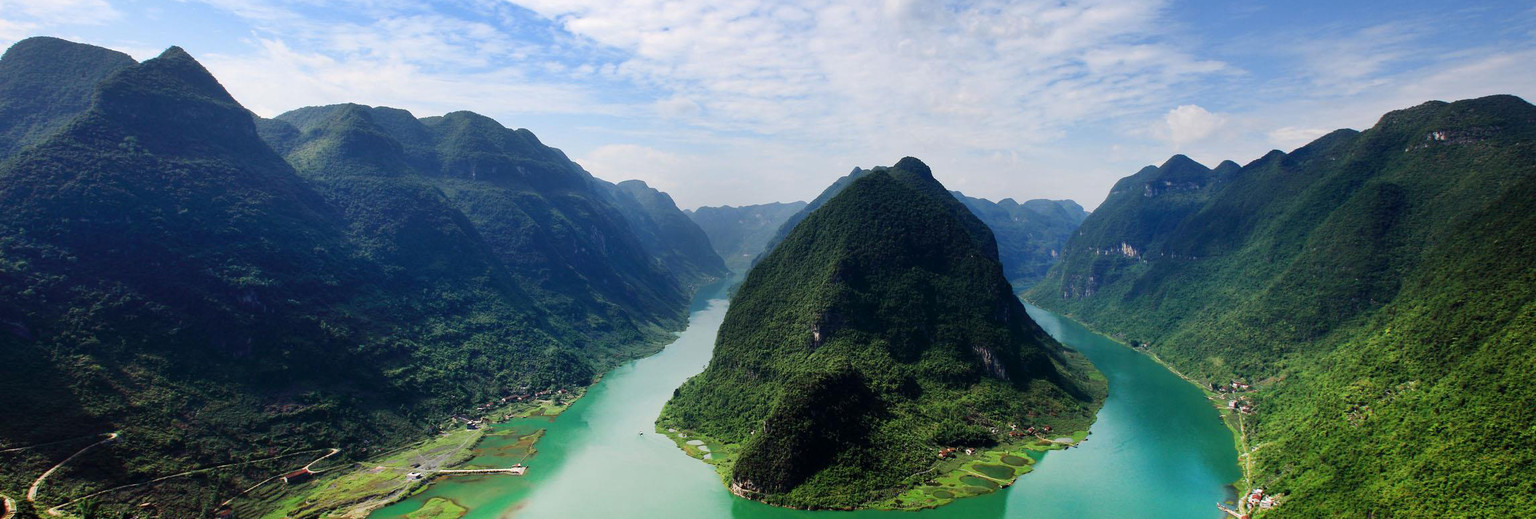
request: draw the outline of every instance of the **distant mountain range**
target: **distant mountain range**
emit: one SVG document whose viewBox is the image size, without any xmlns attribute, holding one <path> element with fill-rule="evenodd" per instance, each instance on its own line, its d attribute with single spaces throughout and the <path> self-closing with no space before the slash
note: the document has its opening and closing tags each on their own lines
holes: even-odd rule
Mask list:
<svg viewBox="0 0 1536 519">
<path fill-rule="evenodd" d="M 714 249 L 733 272 L 745 273 L 785 221 L 806 207 L 806 202 L 799 201 L 787 203 L 774 203 L 736 207 L 731 206 L 701 207 L 696 210 L 685 212 L 707 235 Z"/>
<path fill-rule="evenodd" d="M 582 387 L 619 362 L 655 352 L 684 323 L 694 290 L 733 273 L 745 273 L 708 368 L 677 391 L 658 424 L 725 446 L 716 462 L 735 492 L 753 499 L 804 508 L 915 508 L 950 499 L 914 486 L 944 448 L 1006 445 L 1008 425 L 1052 425 L 1063 432 L 1087 427 L 1107 390 L 1082 359 L 1043 334 L 1011 292 L 1145 349 L 1210 390 L 1243 448 L 1241 491 L 1283 496 L 1262 517 L 1523 516 L 1536 509 L 1530 474 L 1536 463 L 1536 354 L 1536 107 L 1512 95 L 1430 103 L 1389 113 L 1367 131 L 1338 130 L 1294 151 L 1211 168 L 1180 155 L 1120 180 L 1091 215 L 1073 201 L 989 201 L 947 191 L 917 159 L 847 174 L 809 202 L 679 211 L 671 197 L 639 181 L 603 182 L 533 135 L 469 111 L 419 118 L 405 110 L 349 104 L 307 107 L 264 120 L 242 107 L 204 67 L 179 47 L 141 63 L 120 52 L 51 38 L 29 38 L 0 56 L 0 359 L 0 495 L 23 498 L 39 476 L 84 445 L 98 445 L 36 488 L 36 503 L 49 506 L 108 487 L 220 464 L 239 465 L 97 498 L 109 515 L 150 503 L 161 517 L 206 517 L 226 497 L 284 469 L 249 461 L 340 447 L 339 461 L 358 461 L 434 433 L 451 416 L 510 394 Z M 21 519 L 42 514 L 28 499 L 19 503 Z"/>
<path fill-rule="evenodd" d="M 1029 318 L 1004 276 L 992 232 L 935 179 L 926 164 L 907 157 L 891 168 L 876 168 L 858 176 L 805 217 L 748 274 L 724 319 L 709 367 L 679 388 L 658 421 L 658 428 L 714 442 L 730 487 L 741 496 L 797 508 L 916 508 L 939 505 L 957 496 L 952 492 L 933 493 L 914 489 L 959 467 L 935 471 L 935 455 L 947 447 L 989 448 L 1010 441 L 1010 434 L 1034 424 L 1068 432 L 1087 429 L 1106 393 L 1104 379 L 1078 354 L 1062 347 Z"/>
<path fill-rule="evenodd" d="M 1240 406 L 1251 403 L 1256 414 L 1230 417 L 1245 435 L 1243 464 L 1253 469 L 1239 486 L 1287 496 L 1267 517 L 1495 516 L 1536 510 L 1529 468 L 1536 465 L 1533 374 L 1536 369 L 1536 161 L 1536 107 L 1514 96 L 1494 96 L 1451 103 L 1433 102 L 1387 114 L 1367 131 L 1338 130 L 1290 153 L 1274 151 L 1242 167 L 1227 162 L 1211 170 L 1181 155 L 1122 180 L 1065 246 L 1061 261 L 1026 297 L 1146 347 L 1188 375 L 1229 388 L 1232 378 L 1254 386 L 1254 393 L 1226 397 Z"/>
<path fill-rule="evenodd" d="M 197 467 L 332 446 L 357 459 L 427 435 L 451 414 L 517 392 L 579 387 L 622 360 L 653 352 L 683 325 L 693 289 L 728 273 L 702 232 L 666 196 L 639 183 L 610 184 L 596 179 L 530 133 L 469 112 L 419 119 L 402 110 L 345 105 L 300 109 L 269 121 L 252 117 L 193 57 L 176 47 L 140 64 L 114 51 L 47 38 L 17 42 L 0 62 L 0 242 L 0 394 L 5 395 L 0 445 L 11 447 L 118 431 L 120 436 L 40 486 L 37 503 L 57 504 L 88 489 L 149 479 Z M 173 479 L 146 491 L 162 516 L 208 516 L 211 495 L 233 495 L 276 468 L 234 468 L 212 478 Z M 17 497 L 59 457 L 40 448 L 8 454 L 0 470 L 0 494 Z"/>
<path fill-rule="evenodd" d="M 1020 204 L 1010 198 L 996 202 L 967 196 L 957 191 L 951 193 L 991 229 L 996 239 L 1005 275 L 1017 290 L 1027 289 L 1044 277 L 1051 266 L 1057 262 L 1061 251 L 1072 234 L 1089 214 L 1077 203 L 1071 200 L 1032 199 Z"/>
</svg>

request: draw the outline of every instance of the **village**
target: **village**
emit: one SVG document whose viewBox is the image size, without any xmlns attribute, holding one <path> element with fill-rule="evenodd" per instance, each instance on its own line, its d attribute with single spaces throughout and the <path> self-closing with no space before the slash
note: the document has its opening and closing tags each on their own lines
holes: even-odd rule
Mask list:
<svg viewBox="0 0 1536 519">
<path fill-rule="evenodd" d="M 1285 494 L 1266 494 L 1262 488 L 1254 488 L 1245 496 L 1240 499 L 1236 510 L 1218 502 L 1217 507 L 1236 519 L 1252 519 L 1254 510 L 1270 510 L 1278 507 L 1285 498 Z"/>
<path fill-rule="evenodd" d="M 1052 439 L 1043 435 L 1052 433 L 1052 427 L 1048 425 L 1034 426 L 1028 426 L 1022 430 L 1015 424 L 1009 424 L 1010 431 L 1006 435 L 1011 439 L 1017 440 L 1033 436 L 1045 444 L 1069 448 L 1077 444 L 1069 437 Z M 956 457 L 962 449 L 958 447 L 942 447 L 937 450 L 937 459 L 951 459 Z M 963 449 L 965 455 L 973 457 L 976 453 L 976 449 L 968 447 Z M 998 434 L 1000 429 L 993 427 L 989 431 L 994 434 Z"/>
<path fill-rule="evenodd" d="M 1246 415 L 1252 415 L 1256 414 L 1256 408 L 1249 395 L 1243 394 L 1253 391 L 1248 383 L 1238 380 L 1233 380 L 1224 386 L 1214 383 L 1207 384 L 1207 388 L 1211 391 L 1219 394 L 1230 395 L 1226 403 L 1226 409 Z"/>
</svg>

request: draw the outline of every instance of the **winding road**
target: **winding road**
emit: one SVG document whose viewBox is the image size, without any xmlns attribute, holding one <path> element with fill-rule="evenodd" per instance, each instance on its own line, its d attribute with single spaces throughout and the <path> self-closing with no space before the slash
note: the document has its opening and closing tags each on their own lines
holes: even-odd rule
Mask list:
<svg viewBox="0 0 1536 519">
<path fill-rule="evenodd" d="M 99 445 L 113 441 L 120 435 L 116 432 L 106 433 L 106 438 L 83 448 L 49 469 L 37 478 L 29 488 L 25 496 L 26 501 L 35 503 L 36 495 L 39 488 L 46 478 L 72 460 Z"/>
<path fill-rule="evenodd" d="M 233 501 L 270 482 L 283 477 L 282 472 L 255 484 L 243 490 L 220 504 L 220 507 L 229 506 Z M 330 452 L 312 461 L 304 466 L 302 469 L 317 474 L 331 469 L 324 469 L 317 471 L 310 468 L 315 464 L 340 452 L 339 448 L 331 448 Z"/>
<path fill-rule="evenodd" d="M 179 477 L 241 465 L 274 460 L 293 456 L 301 454 L 317 452 L 327 450 L 331 452 L 311 462 L 307 467 L 336 453 L 339 449 L 332 448 L 328 449 L 317 449 L 301 451 L 266 458 L 223 464 L 201 468 L 161 477 L 146 481 L 110 488 L 81 496 L 46 510 L 47 514 L 51 516 L 61 516 L 63 509 L 83 500 L 111 492 L 152 484 Z"/>
</svg>

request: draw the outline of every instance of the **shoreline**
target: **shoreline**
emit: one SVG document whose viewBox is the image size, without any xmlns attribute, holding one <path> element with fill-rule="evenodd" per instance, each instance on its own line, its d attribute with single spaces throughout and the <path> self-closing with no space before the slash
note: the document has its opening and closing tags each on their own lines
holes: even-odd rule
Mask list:
<svg viewBox="0 0 1536 519">
<path fill-rule="evenodd" d="M 1001 444 L 993 448 L 976 451 L 974 455 L 957 454 L 956 458 L 938 462 L 927 470 L 916 474 L 932 472 L 947 464 L 953 467 L 930 478 L 924 483 L 890 489 L 899 491 L 895 496 L 860 507 L 828 510 L 910 512 L 937 508 L 965 498 L 981 496 L 1002 491 L 1033 471 L 1034 465 L 1048 452 L 1076 447 L 1089 436 L 1090 430 L 1072 432 L 1072 443 L 1059 443 L 1054 440 L 1040 438 L 1030 441 Z M 737 497 L 784 509 L 809 510 L 805 508 L 772 503 L 750 496 L 732 484 L 730 472 L 740 445 L 723 443 L 695 432 L 664 427 L 657 423 L 656 432 L 670 438 L 684 454 L 714 467 L 724 487 Z M 1011 476 L 997 477 L 983 473 L 1003 466 L 1011 471 Z M 965 477 L 988 482 L 996 488 L 965 482 Z M 1008 463 L 1010 457 L 1019 459 L 1018 464 Z"/>
<path fill-rule="evenodd" d="M 329 517 L 364 519 L 376 512 L 427 491 L 437 481 L 454 473 L 442 474 L 463 467 L 475 458 L 474 450 L 490 435 L 492 424 L 499 425 L 515 420 L 542 417 L 554 419 L 585 395 L 585 386 L 567 394 L 568 399 L 557 403 L 552 399 L 518 402 L 485 411 L 481 418 L 482 427 L 474 429 L 458 428 L 462 424 L 457 420 L 449 421 L 452 427 L 402 447 L 353 463 L 354 469 L 319 478 L 307 483 L 308 487 L 296 492 L 285 490 L 277 495 L 263 499 L 277 506 L 266 507 L 259 517 L 266 518 L 287 517 L 293 510 L 292 505 L 315 502 L 324 504 L 305 511 L 323 514 Z M 446 448 L 441 442 L 452 443 L 456 435 L 468 435 L 461 442 L 441 454 L 441 462 L 427 471 L 418 471 L 412 462 Z M 423 474 L 419 479 L 407 479 L 402 486 L 395 483 L 405 473 Z M 524 436 L 543 436 L 541 430 Z M 536 440 L 528 446 L 530 455 L 533 451 Z"/>
<path fill-rule="evenodd" d="M 1219 419 L 1231 434 L 1238 454 L 1237 466 L 1242 474 L 1240 479 L 1227 483 L 1228 487 L 1232 488 L 1238 501 L 1252 486 L 1252 478 L 1251 463 L 1244 462 L 1250 452 L 1247 439 L 1243 429 L 1241 414 L 1219 406 L 1214 403 L 1214 397 L 1219 394 L 1211 391 L 1205 386 L 1181 372 L 1148 348 L 1137 348 L 1122 340 L 1081 320 L 1069 313 L 1060 313 L 1047 309 L 1043 306 L 1024 298 L 1020 294 L 1019 299 L 1030 305 L 1047 310 L 1069 319 L 1093 333 L 1106 338 L 1134 352 L 1147 356 L 1170 372 L 1197 388 L 1209 400 L 1213 401 L 1213 407 L 1217 410 Z M 1234 415 L 1238 424 L 1233 424 Z"/>
<path fill-rule="evenodd" d="M 552 400 L 533 400 L 506 405 L 494 409 L 482 411 L 482 428 L 476 441 L 462 450 L 469 456 L 442 467 L 449 469 L 466 464 L 474 459 L 472 452 L 484 439 L 492 424 L 501 425 L 517 419 L 547 417 L 552 421 L 586 396 L 587 391 L 601 382 L 613 371 L 636 362 L 652 357 L 664 351 L 688 325 L 686 319 L 684 326 L 676 331 L 665 331 L 666 340 L 659 340 L 642 354 L 619 363 L 594 377 L 590 384 L 570 390 L 558 405 Z M 428 491 L 434 482 L 444 476 L 438 476 L 430 479 L 424 478 L 408 491 L 400 493 L 385 503 L 369 506 L 359 518 L 364 519 L 378 510 L 395 504 Z M 690 319 L 699 302 L 718 298 L 719 287 L 736 279 L 733 274 L 695 288 L 687 313 Z M 544 435 L 545 430 L 541 429 L 520 438 L 534 437 L 527 447 L 529 457 L 537 452 L 537 445 Z"/>
</svg>

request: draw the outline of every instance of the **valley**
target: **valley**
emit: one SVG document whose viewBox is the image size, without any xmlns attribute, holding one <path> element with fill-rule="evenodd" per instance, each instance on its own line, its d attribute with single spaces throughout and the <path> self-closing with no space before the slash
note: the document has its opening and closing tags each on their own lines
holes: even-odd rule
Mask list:
<svg viewBox="0 0 1536 519">
<path fill-rule="evenodd" d="M 654 420 L 675 387 L 699 371 L 708 359 L 716 331 L 730 303 L 706 292 L 696 305 L 688 330 L 659 354 L 616 368 L 555 420 L 519 421 L 491 426 L 504 438 L 488 437 L 473 465 L 507 463 L 501 449 L 514 437 L 542 430 L 536 453 L 522 461 L 531 468 L 526 476 L 501 478 L 457 477 L 441 480 L 422 493 L 372 514 L 373 519 L 403 518 L 424 509 L 443 509 L 431 503 L 453 503 L 445 509 L 464 511 L 435 517 L 498 518 L 513 512 L 519 517 L 733 517 L 745 519 L 828 517 L 930 517 L 941 518 L 1129 516 L 1156 518 L 1225 517 L 1212 505 L 1235 498 L 1228 484 L 1240 478 L 1232 436 L 1200 389 L 1174 375 L 1143 354 L 1039 308 L 1030 307 L 1030 315 L 1057 339 L 1083 352 L 1106 375 L 1111 393 L 1086 440 L 1075 448 L 1030 454 L 1032 470 L 1007 487 L 920 512 L 811 512 L 775 507 L 732 497 L 713 468 L 683 454 L 674 441 L 655 431 Z"/>
<path fill-rule="evenodd" d="M 1084 518 L 1536 517 L 1536 120 L 1535 92 L 1536 10 L 1514 5 L 1199 4 L 1132 0 L 932 2 L 396 2 L 0 1 L 0 519 Z"/>
</svg>

